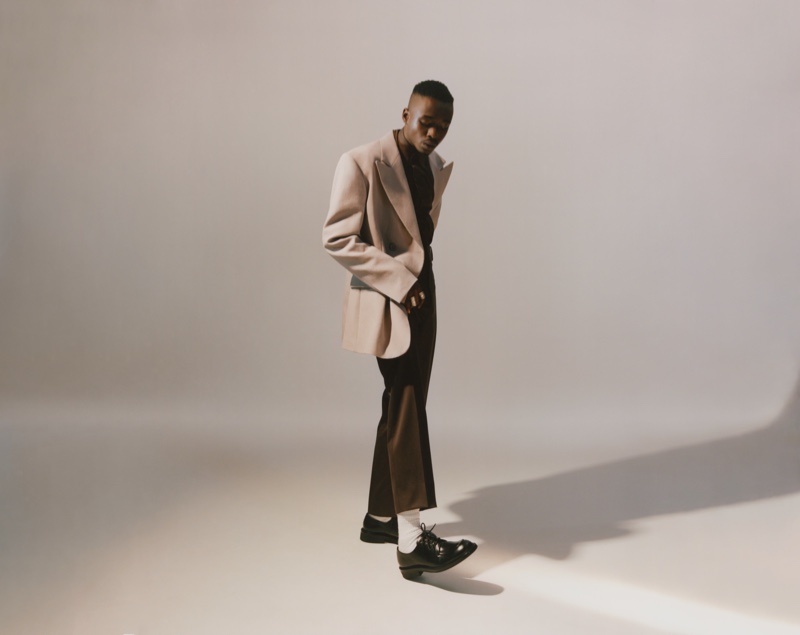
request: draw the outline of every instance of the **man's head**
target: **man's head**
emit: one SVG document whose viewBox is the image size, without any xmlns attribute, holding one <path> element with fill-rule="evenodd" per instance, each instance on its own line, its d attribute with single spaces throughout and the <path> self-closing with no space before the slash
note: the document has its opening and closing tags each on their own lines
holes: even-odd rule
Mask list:
<svg viewBox="0 0 800 635">
<path fill-rule="evenodd" d="M 408 105 L 403 111 L 402 117 L 404 122 L 403 133 L 406 140 L 420 153 L 429 155 L 447 134 L 453 115 L 453 96 L 444 84 L 435 80 L 426 80 L 416 85 L 413 90 Z"/>
</svg>

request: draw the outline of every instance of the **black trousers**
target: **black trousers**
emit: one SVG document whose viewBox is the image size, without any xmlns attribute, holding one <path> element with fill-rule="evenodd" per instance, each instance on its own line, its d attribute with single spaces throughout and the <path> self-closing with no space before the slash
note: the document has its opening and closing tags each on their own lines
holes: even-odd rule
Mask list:
<svg viewBox="0 0 800 635">
<path fill-rule="evenodd" d="M 393 516 L 400 512 L 435 507 L 436 503 L 426 408 L 436 337 L 436 311 L 435 286 L 431 271 L 425 288 L 426 298 L 422 308 L 413 310 L 410 315 L 411 339 L 409 349 L 399 358 L 377 360 L 384 382 L 381 419 L 378 425 L 373 459 L 368 508 L 369 513 L 380 516 Z"/>
</svg>

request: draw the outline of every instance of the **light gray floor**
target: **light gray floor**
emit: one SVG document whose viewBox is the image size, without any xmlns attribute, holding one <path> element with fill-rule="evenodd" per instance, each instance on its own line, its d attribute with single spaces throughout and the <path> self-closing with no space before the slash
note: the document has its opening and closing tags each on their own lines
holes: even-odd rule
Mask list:
<svg viewBox="0 0 800 635">
<path fill-rule="evenodd" d="M 795 408 L 780 420 L 742 435 L 690 445 L 637 452 L 552 455 L 546 447 L 488 447 L 434 440 L 440 507 L 422 515 L 442 536 L 470 535 L 482 544 L 473 557 L 452 571 L 408 583 L 397 573 L 392 546 L 358 542 L 370 455 L 369 440 L 319 445 L 271 441 L 266 432 L 288 423 L 277 418 L 244 425 L 222 420 L 149 421 L 8 414 L 0 426 L 0 631 L 5 635 L 67 634 L 156 635 L 250 634 L 539 633 L 546 635 L 645 635 L 661 633 L 696 635 L 800 635 L 798 536 L 800 532 L 800 442 Z"/>
</svg>

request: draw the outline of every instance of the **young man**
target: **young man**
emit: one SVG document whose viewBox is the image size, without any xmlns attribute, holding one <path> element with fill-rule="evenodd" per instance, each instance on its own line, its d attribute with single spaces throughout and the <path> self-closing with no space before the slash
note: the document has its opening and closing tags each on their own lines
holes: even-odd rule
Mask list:
<svg viewBox="0 0 800 635">
<path fill-rule="evenodd" d="M 350 273 L 343 305 L 343 348 L 376 356 L 385 385 L 374 453 L 368 507 L 361 531 L 361 540 L 373 543 L 397 543 L 397 560 L 403 577 L 410 579 L 427 572 L 444 571 L 466 559 L 478 546 L 469 540 L 453 542 L 439 538 L 420 523 L 420 511 L 436 506 L 426 410 L 426 403 L 436 335 L 436 304 L 431 245 L 441 206 L 442 195 L 453 165 L 446 165 L 435 149 L 447 134 L 453 115 L 453 98 L 445 84 L 430 79 L 416 85 L 402 115 L 403 127 L 371 143 L 351 150 L 341 157 L 335 173 L 329 210 L 323 229 L 323 244 L 328 253 Z"/>
</svg>

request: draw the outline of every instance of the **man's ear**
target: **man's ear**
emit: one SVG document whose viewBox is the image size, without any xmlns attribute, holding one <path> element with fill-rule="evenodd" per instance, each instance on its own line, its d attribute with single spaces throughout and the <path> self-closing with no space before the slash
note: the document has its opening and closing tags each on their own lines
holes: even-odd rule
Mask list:
<svg viewBox="0 0 800 635">
<path fill-rule="evenodd" d="M 407 123 L 409 115 L 409 110 L 406 106 L 406 108 L 404 108 L 402 114 L 402 118 L 404 123 Z"/>
</svg>

